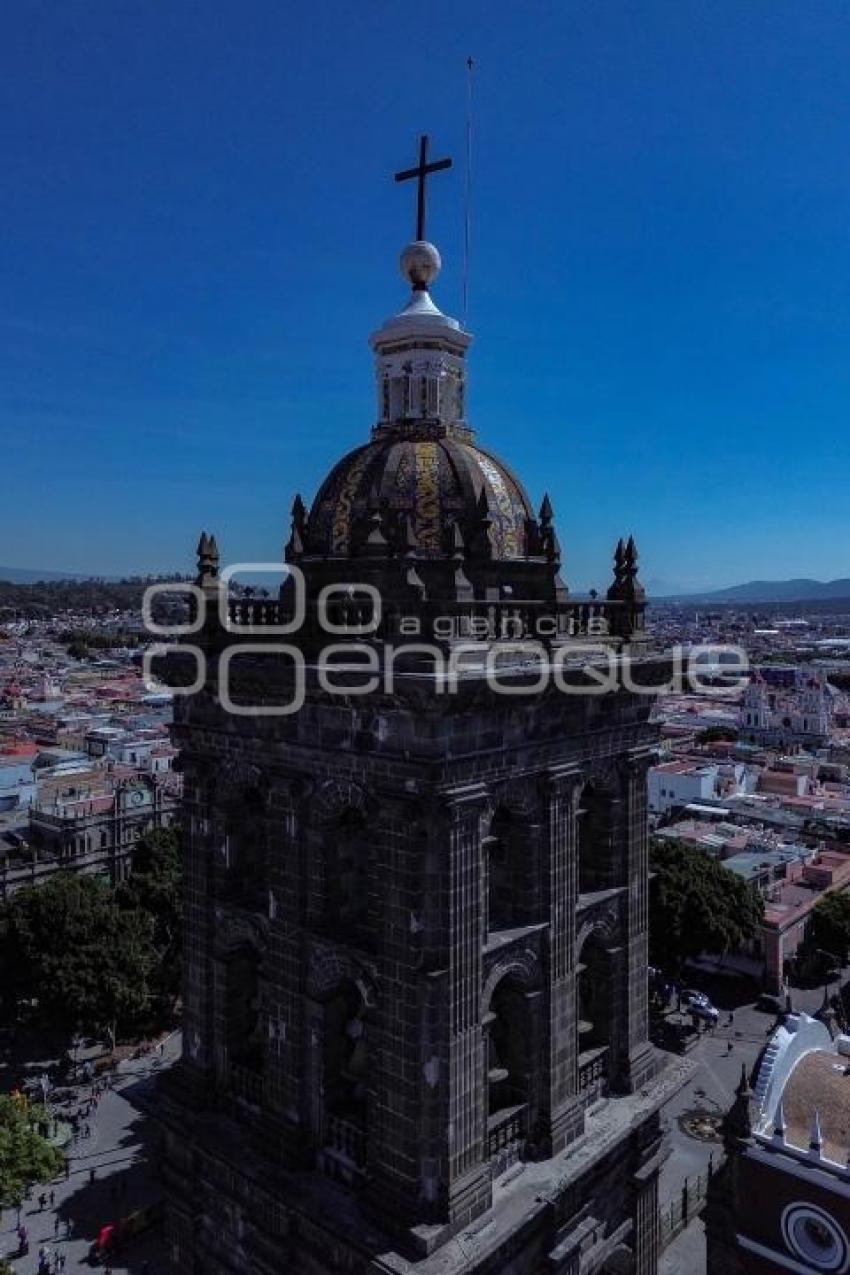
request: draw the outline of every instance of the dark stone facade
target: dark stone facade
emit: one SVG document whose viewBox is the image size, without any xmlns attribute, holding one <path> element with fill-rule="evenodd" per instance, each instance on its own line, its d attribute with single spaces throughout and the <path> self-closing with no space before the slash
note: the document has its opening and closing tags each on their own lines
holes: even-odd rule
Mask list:
<svg viewBox="0 0 850 1275">
<path fill-rule="evenodd" d="M 548 498 L 535 519 L 523 489 L 501 462 L 472 448 L 466 424 L 433 418 L 382 423 L 380 446 L 353 453 L 332 472 L 310 514 L 298 498 L 286 558 L 305 573 L 306 615 L 291 643 L 302 659 L 306 687 L 300 711 L 274 716 L 294 696 L 292 664 L 275 657 L 273 629 L 296 613 L 291 582 L 274 602 L 223 599 L 224 624 L 211 613 L 222 594 L 215 541 L 201 538 L 198 585 L 211 608 L 197 641 L 206 663 L 203 688 L 177 705 L 174 733 L 184 774 L 187 835 L 183 1060 L 161 1095 L 172 1270 L 184 1273 L 469 1272 L 654 1273 L 658 1255 L 657 1173 L 663 1156 L 659 1109 L 671 1089 L 647 1037 L 647 770 L 655 737 L 650 696 L 621 682 L 603 694 L 590 694 L 586 644 L 646 682 L 663 680 L 665 664 L 646 655 L 635 545 L 619 543 L 608 597 L 573 601 L 559 576 L 560 554 Z M 382 596 L 381 620 L 362 642 L 373 656 L 369 694 L 355 694 L 358 672 L 338 670 L 331 689 L 322 659 L 321 589 L 339 584 L 334 622 L 362 621 L 355 583 L 371 583 Z M 443 344 L 457 382 L 465 345 L 433 307 L 426 312 L 429 358 Z M 406 311 L 372 342 L 398 361 L 424 321 Z M 406 363 L 396 361 L 385 402 L 441 404 L 436 380 L 411 396 Z M 470 659 L 451 688 L 441 679 L 439 663 L 464 647 Z M 535 693 L 534 646 L 563 676 Z M 484 674 L 492 653 L 504 658 L 500 694 Z M 220 702 L 225 665 L 238 710 L 228 713 Z M 224 632 L 234 619 L 254 632 Z"/>
<path fill-rule="evenodd" d="M 312 694 L 299 714 L 280 719 L 234 718 L 207 691 L 183 705 L 175 732 L 183 753 L 188 842 L 184 1022 L 186 1049 L 168 1152 L 175 1190 L 170 1217 L 178 1270 L 229 1271 L 479 1269 L 435 1264 L 447 1240 L 475 1224 L 494 1204 L 494 1178 L 517 1171 L 516 1183 L 499 1189 L 501 1209 L 543 1170 L 548 1207 L 517 1203 L 517 1229 L 481 1261 L 480 1270 L 572 1270 L 619 1235 L 642 1273 L 656 1270 L 657 1103 L 643 1114 L 631 1098 L 652 1078 L 657 1064 L 647 1040 L 647 863 L 645 775 L 652 740 L 647 697 L 622 692 L 602 699 L 570 698 L 555 690 L 527 701 L 494 695 L 477 682 L 442 700 L 426 692 L 363 704 Z M 587 1105 L 607 1099 L 601 1110 L 615 1113 L 613 1146 L 585 1138 Z M 593 1047 L 583 1050 L 579 1002 L 584 964 L 594 998 Z M 347 1074 L 334 1050 L 363 1042 L 364 1068 Z M 238 1219 L 230 1253 L 219 1232 L 223 1193 Z M 357 1210 L 356 1236 L 335 1233 L 339 1192 L 345 1192 L 344 1217 Z"/>
</svg>

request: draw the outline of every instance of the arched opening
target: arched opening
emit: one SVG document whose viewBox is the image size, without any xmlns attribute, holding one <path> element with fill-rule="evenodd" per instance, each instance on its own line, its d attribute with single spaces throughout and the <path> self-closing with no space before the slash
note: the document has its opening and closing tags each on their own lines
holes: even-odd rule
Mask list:
<svg viewBox="0 0 850 1275">
<path fill-rule="evenodd" d="M 224 997 L 222 1005 L 224 1036 L 228 1062 L 228 1082 L 231 1093 L 258 1106 L 260 1100 L 265 1059 L 266 1035 L 263 1029 L 260 980 L 260 957 L 252 946 L 244 945 L 227 957 L 224 963 Z"/>
<path fill-rule="evenodd" d="M 263 795 L 255 786 L 246 790 L 239 805 L 228 811 L 226 822 L 227 864 L 227 896 L 229 900 L 250 907 L 261 907 L 265 899 L 265 830 Z"/>
<path fill-rule="evenodd" d="M 501 806 L 494 814 L 484 845 L 487 853 L 488 907 L 488 927 L 490 931 L 509 927 L 513 922 L 513 848 L 514 834 L 513 821 L 509 811 Z"/>
<path fill-rule="evenodd" d="M 583 1101 L 588 1105 L 607 1095 L 613 1022 L 615 1013 L 614 994 L 614 974 L 611 956 L 597 936 L 592 933 L 583 945 L 577 969 L 578 986 L 577 991 L 578 1008 L 577 1023 L 578 1087 Z"/>
<path fill-rule="evenodd" d="M 324 1137 L 326 1149 L 346 1164 L 362 1167 L 366 1160 L 369 1108 L 368 1088 L 370 1067 L 367 1010 L 362 994 L 354 983 L 346 982 L 329 998 L 324 1007 L 323 1058 L 323 1077 L 325 1124 Z"/>
<path fill-rule="evenodd" d="M 361 810 L 349 806 L 328 830 L 326 838 L 326 883 L 327 919 L 330 927 L 350 941 L 363 945 L 368 937 L 369 867 L 369 838 L 366 818 Z"/>
<path fill-rule="evenodd" d="M 619 885 L 617 855 L 617 832 L 614 803 L 610 794 L 590 783 L 583 789 L 577 814 L 578 822 L 578 878 L 580 894 L 592 893 Z"/>
<path fill-rule="evenodd" d="M 508 975 L 494 989 L 488 1011 L 483 1018 L 484 1034 L 487 1106 L 485 1155 L 488 1160 L 499 1159 L 499 1172 L 522 1154 L 527 1134 L 533 1063 L 533 1037 L 527 993 Z"/>
<path fill-rule="evenodd" d="M 484 844 L 487 873 L 487 916 L 488 930 L 492 932 L 533 923 L 536 918 L 538 878 L 533 827 L 526 819 L 501 805 L 494 813 Z"/>
</svg>

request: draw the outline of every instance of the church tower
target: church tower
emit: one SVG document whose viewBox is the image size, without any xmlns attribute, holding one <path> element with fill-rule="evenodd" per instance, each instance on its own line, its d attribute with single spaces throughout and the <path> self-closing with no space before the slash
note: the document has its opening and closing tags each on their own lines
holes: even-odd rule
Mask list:
<svg viewBox="0 0 850 1275">
<path fill-rule="evenodd" d="M 518 477 L 480 442 L 468 416 L 467 366 L 472 336 L 431 298 L 441 256 L 424 237 L 424 178 L 433 169 L 422 146 L 418 238 L 401 253 L 409 301 L 372 335 L 378 404 L 372 433 L 332 468 L 309 508 L 296 496 L 285 557 L 291 573 L 275 600 L 229 596 L 215 540 L 204 534 L 198 549 L 198 629 L 171 660 L 173 678 L 195 686 L 176 701 L 174 734 L 185 778 L 186 874 L 183 1056 L 161 1097 L 172 1270 L 179 1273 L 510 1272 L 656 1272 L 658 1252 L 657 1176 L 663 1156 L 658 1112 L 672 1087 L 647 1037 L 647 773 L 655 736 L 646 687 L 663 679 L 663 663 L 649 655 L 634 540 L 619 542 L 608 595 L 572 598 L 561 576 L 561 552 L 548 495 L 536 511 Z"/>
</svg>

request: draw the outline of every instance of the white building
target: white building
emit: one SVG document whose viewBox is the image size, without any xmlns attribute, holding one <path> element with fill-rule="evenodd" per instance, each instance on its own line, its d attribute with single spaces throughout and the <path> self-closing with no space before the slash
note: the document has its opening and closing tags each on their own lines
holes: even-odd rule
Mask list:
<svg viewBox="0 0 850 1275">
<path fill-rule="evenodd" d="M 716 764 L 703 764 L 687 761 L 671 761 L 654 767 L 650 770 L 648 778 L 648 799 L 650 813 L 660 817 L 691 803 L 719 796 L 719 777 L 720 767 Z"/>
<path fill-rule="evenodd" d="M 830 687 L 822 673 L 806 665 L 801 665 L 797 672 L 796 685 L 792 691 L 783 691 L 770 687 L 760 674 L 756 672 L 743 694 L 740 715 L 740 729 L 743 737 L 761 743 L 783 746 L 798 744 L 816 745 L 826 743 L 830 735 L 835 705 L 840 696 Z"/>
</svg>

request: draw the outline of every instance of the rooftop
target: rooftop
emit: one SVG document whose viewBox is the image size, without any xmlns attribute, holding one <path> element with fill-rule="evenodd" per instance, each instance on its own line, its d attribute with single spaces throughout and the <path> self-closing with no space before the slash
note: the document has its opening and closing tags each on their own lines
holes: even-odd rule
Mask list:
<svg viewBox="0 0 850 1275">
<path fill-rule="evenodd" d="M 786 1143 L 802 1149 L 808 1149 L 814 1112 L 818 1113 L 822 1139 L 821 1153 L 825 1158 L 844 1165 L 850 1148 L 850 1059 L 833 1051 L 818 1049 L 804 1055 L 792 1070 L 783 1090 L 783 1111 L 786 1127 Z"/>
</svg>

